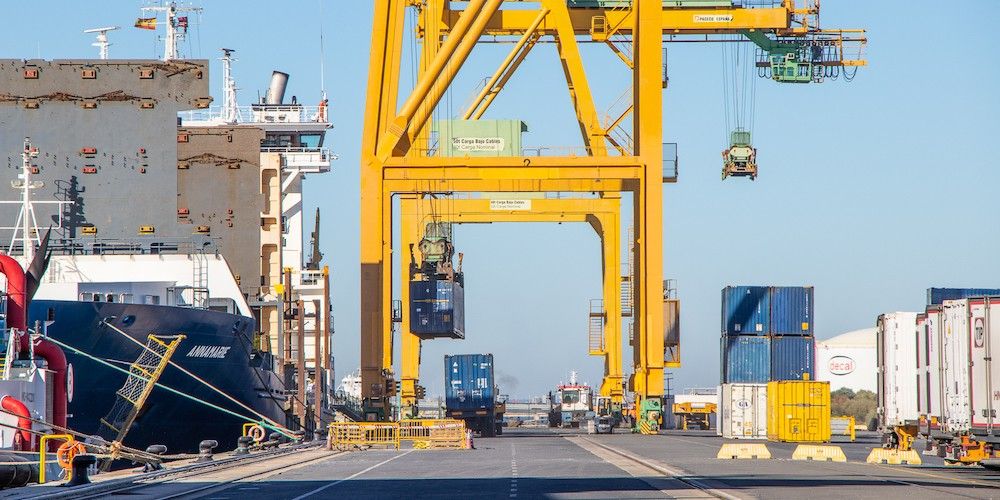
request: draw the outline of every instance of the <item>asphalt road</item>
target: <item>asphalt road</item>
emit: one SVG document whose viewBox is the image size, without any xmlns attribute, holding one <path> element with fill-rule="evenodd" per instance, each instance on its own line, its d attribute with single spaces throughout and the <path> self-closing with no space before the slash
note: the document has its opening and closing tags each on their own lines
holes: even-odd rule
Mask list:
<svg viewBox="0 0 1000 500">
<path fill-rule="evenodd" d="M 936 457 L 924 457 L 925 465 L 912 467 L 864 464 L 869 449 L 878 445 L 873 438 L 854 443 L 840 443 L 849 459 L 848 463 L 792 461 L 793 444 L 767 443 L 773 456 L 772 460 L 721 460 L 714 458 L 723 440 L 710 432 L 670 432 L 653 437 L 628 434 L 594 435 L 563 431 L 509 429 L 502 437 L 476 440 L 476 450 L 367 450 L 337 455 L 260 479 L 240 481 L 200 497 L 221 500 L 355 498 L 540 498 L 567 499 L 622 498 L 746 498 L 791 499 L 1000 498 L 1000 473 L 974 468 L 945 468 Z"/>
</svg>

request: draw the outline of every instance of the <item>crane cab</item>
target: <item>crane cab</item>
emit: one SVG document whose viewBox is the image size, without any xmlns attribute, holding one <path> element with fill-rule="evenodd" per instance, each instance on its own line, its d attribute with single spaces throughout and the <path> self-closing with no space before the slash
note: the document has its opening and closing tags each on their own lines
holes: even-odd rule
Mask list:
<svg viewBox="0 0 1000 500">
<path fill-rule="evenodd" d="M 737 129 L 731 133 L 730 147 L 722 152 L 724 164 L 722 174 L 723 179 L 730 177 L 750 177 L 753 181 L 757 175 L 756 150 L 751 143 L 751 132 L 741 129 Z"/>
</svg>

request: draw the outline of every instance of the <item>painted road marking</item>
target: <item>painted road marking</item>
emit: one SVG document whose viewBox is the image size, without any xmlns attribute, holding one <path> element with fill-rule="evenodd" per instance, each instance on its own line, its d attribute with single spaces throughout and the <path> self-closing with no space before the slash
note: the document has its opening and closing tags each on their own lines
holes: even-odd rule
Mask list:
<svg viewBox="0 0 1000 500">
<path fill-rule="evenodd" d="M 320 487 L 292 499 L 293 500 L 301 500 L 327 489 L 349 480 L 353 479 L 387 463 L 413 452 L 415 450 L 411 450 L 392 457 L 345 478 L 336 481 Z"/>
</svg>

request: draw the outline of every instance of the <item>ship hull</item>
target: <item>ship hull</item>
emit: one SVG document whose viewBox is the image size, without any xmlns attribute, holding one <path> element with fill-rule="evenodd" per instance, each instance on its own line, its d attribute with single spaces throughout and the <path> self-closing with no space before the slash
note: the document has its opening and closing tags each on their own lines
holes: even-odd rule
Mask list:
<svg viewBox="0 0 1000 500">
<path fill-rule="evenodd" d="M 270 357 L 252 350 L 252 338 L 255 324 L 252 318 L 215 311 L 172 306 L 48 300 L 36 300 L 30 303 L 29 325 L 39 321 L 46 325 L 47 335 L 76 349 L 125 369 L 140 356 L 143 347 L 103 323 L 108 323 L 144 346 L 149 335 L 185 335 L 173 356 L 173 361 L 221 391 L 276 422 L 286 424 L 283 402 L 284 387 L 270 368 Z M 154 389 L 124 440 L 125 445 L 141 449 L 153 444 L 166 444 L 169 453 L 184 453 L 197 451 L 199 441 L 211 439 L 219 442 L 218 452 L 233 449 L 245 423 L 260 418 L 173 366 L 167 366 L 160 379 L 161 384 L 192 397 L 187 398 L 159 387 Z M 70 429 L 97 436 L 101 419 L 109 413 L 127 374 L 66 348 L 66 355 L 73 368 L 72 398 L 68 408 Z"/>
</svg>

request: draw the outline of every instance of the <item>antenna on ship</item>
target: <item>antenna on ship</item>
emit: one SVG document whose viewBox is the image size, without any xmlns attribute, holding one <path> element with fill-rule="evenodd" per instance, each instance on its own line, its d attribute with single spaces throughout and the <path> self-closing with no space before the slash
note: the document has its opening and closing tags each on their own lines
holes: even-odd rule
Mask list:
<svg viewBox="0 0 1000 500">
<path fill-rule="evenodd" d="M 222 63 L 223 77 L 223 100 L 221 114 L 223 121 L 230 124 L 235 124 L 238 120 L 238 113 L 236 92 L 237 88 L 231 72 L 231 64 L 236 60 L 231 57 L 235 51 L 234 49 L 222 48 L 223 56 L 221 59 Z"/>
<path fill-rule="evenodd" d="M 91 45 L 99 48 L 99 58 L 105 60 L 109 58 L 109 48 L 111 44 L 109 41 L 107 33 L 121 28 L 118 26 L 112 26 L 110 27 L 105 27 L 99 28 L 87 29 L 82 33 L 96 33 L 96 42 L 92 43 Z"/>
<path fill-rule="evenodd" d="M 22 173 L 18 175 L 18 179 L 11 181 L 11 187 L 21 190 L 22 195 L 21 206 L 14 232 L 7 254 L 12 254 L 14 245 L 17 240 L 17 230 L 21 229 L 22 254 L 27 262 L 31 262 L 33 258 L 34 245 L 38 237 L 37 232 L 33 238 L 32 231 L 37 227 L 37 223 L 31 197 L 31 191 L 44 185 L 41 181 L 32 181 L 31 177 L 34 170 L 33 159 L 38 157 L 38 150 L 31 145 L 30 138 L 24 137 L 24 148 L 21 154 L 22 158 Z"/>
<path fill-rule="evenodd" d="M 179 58 L 177 47 L 180 40 L 186 37 L 190 19 L 186 16 L 178 16 L 179 13 L 200 13 L 203 9 L 199 7 L 187 6 L 178 6 L 176 2 L 171 2 L 161 6 L 154 5 L 142 7 L 141 10 L 145 13 L 149 12 L 153 13 L 153 17 L 136 19 L 135 27 L 142 29 L 156 30 L 157 17 L 160 12 L 165 12 L 167 17 L 165 43 L 163 61 L 169 61 Z"/>
</svg>

